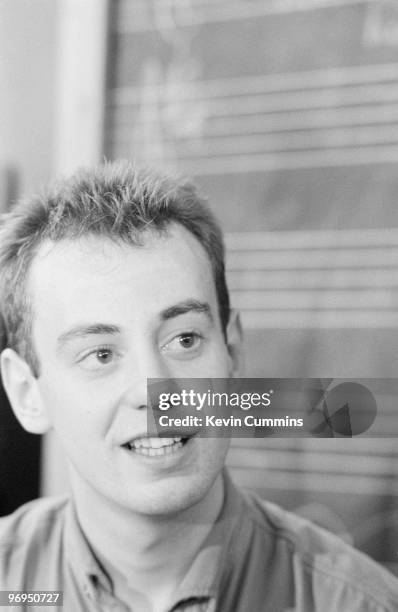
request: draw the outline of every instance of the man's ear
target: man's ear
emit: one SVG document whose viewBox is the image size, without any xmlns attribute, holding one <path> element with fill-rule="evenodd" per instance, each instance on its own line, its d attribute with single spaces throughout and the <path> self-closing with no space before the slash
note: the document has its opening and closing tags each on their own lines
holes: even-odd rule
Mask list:
<svg viewBox="0 0 398 612">
<path fill-rule="evenodd" d="M 227 328 L 227 346 L 230 358 L 230 376 L 235 378 L 243 375 L 243 335 L 239 312 L 231 309 L 229 321 Z"/>
<path fill-rule="evenodd" d="M 13 349 L 7 348 L 1 354 L 1 372 L 3 384 L 15 416 L 25 430 L 31 433 L 40 434 L 47 432 L 50 428 L 50 424 L 47 413 L 43 405 L 37 379 L 33 375 L 29 366 Z"/>
</svg>

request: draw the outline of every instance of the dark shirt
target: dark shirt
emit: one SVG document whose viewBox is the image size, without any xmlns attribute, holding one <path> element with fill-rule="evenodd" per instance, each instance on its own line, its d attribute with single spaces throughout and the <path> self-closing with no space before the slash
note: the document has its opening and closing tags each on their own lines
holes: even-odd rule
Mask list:
<svg viewBox="0 0 398 612">
<path fill-rule="evenodd" d="M 172 604 L 165 608 L 166 612 L 398 612 L 398 580 L 386 570 L 324 530 L 255 496 L 239 492 L 226 475 L 226 496 L 220 516 L 177 590 Z M 64 590 L 64 611 L 69 612 L 134 611 L 114 597 L 110 580 L 97 563 L 79 526 L 72 502 L 66 499 L 44 498 L 24 505 L 11 515 L 0 519 L 0 590 Z M 35 606 L 31 612 L 42 610 Z"/>
</svg>

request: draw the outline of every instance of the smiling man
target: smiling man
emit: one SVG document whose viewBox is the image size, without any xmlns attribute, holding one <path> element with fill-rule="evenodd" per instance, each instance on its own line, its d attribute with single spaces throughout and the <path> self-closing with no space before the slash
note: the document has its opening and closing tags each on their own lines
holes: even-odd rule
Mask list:
<svg viewBox="0 0 398 612">
<path fill-rule="evenodd" d="M 182 437 L 156 438 L 147 436 L 147 378 L 229 378 L 240 374 L 240 332 L 237 314 L 230 311 L 224 272 L 224 253 L 221 233 L 210 211 L 190 184 L 138 170 L 125 161 L 79 172 L 44 195 L 24 202 L 3 218 L 0 239 L 1 308 L 8 342 L 1 355 L 2 378 L 15 414 L 26 430 L 40 435 L 54 428 L 69 460 L 71 499 L 38 499 L 0 521 L 0 590 L 63 590 L 67 612 L 112 610 L 140 612 L 248 612 L 312 612 L 391 612 L 397 609 L 398 589 L 395 579 L 369 560 L 316 527 L 254 497 L 244 496 L 234 488 L 223 466 L 228 447 L 227 438 Z"/>
</svg>

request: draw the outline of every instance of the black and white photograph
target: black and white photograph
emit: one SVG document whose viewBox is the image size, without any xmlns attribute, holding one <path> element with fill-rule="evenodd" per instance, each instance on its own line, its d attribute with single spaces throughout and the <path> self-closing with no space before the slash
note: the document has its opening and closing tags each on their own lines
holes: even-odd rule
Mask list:
<svg viewBox="0 0 398 612">
<path fill-rule="evenodd" d="M 0 0 L 0 610 L 86 612 L 398 612 L 398 0 Z"/>
</svg>

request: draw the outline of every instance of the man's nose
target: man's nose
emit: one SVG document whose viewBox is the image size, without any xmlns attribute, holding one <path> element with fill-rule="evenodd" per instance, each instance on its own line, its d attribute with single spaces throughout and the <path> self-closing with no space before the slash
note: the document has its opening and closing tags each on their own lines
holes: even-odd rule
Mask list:
<svg viewBox="0 0 398 612">
<path fill-rule="evenodd" d="M 148 399 L 147 394 L 148 379 L 166 379 L 172 376 L 167 366 L 162 359 L 161 355 L 157 355 L 141 353 L 134 365 L 130 367 L 125 386 L 126 390 L 123 396 L 123 403 L 131 408 L 142 410 L 147 408 Z"/>
</svg>

